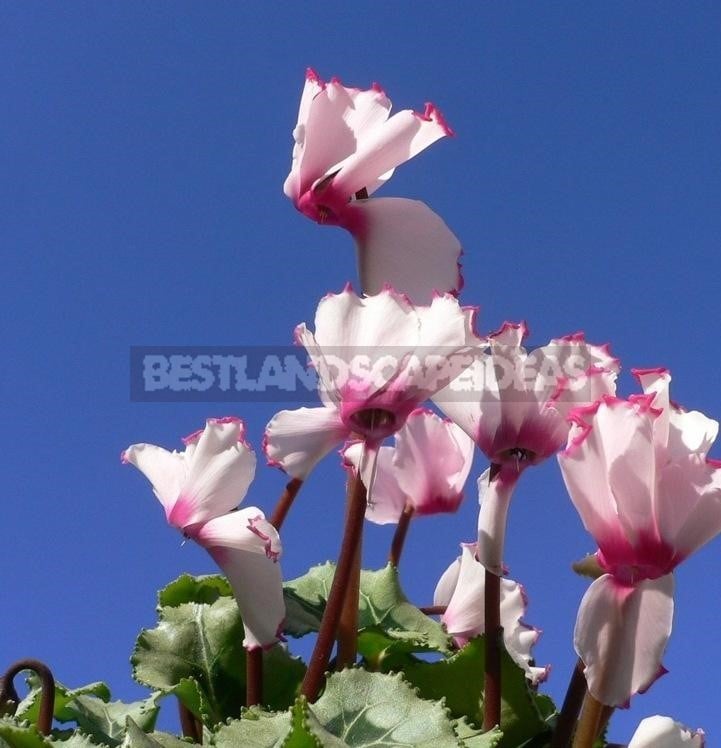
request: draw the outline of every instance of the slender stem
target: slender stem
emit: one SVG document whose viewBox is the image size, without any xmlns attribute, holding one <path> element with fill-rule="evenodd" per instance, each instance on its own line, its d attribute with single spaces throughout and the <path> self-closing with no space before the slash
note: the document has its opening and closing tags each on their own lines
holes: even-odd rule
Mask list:
<svg viewBox="0 0 721 748">
<path fill-rule="evenodd" d="M 202 744 L 202 727 L 193 713 L 178 699 L 179 717 L 183 736 L 188 737 L 198 744 Z"/>
<path fill-rule="evenodd" d="M 7 670 L 0 680 L 3 684 L 0 693 L 0 704 L 6 703 L 9 699 L 16 700 L 17 696 L 13 681 L 17 674 L 24 670 L 32 670 L 39 676 L 41 683 L 41 692 L 39 712 L 36 724 L 38 731 L 44 735 L 50 735 L 54 713 L 55 689 L 55 682 L 50 668 L 44 663 L 35 659 L 24 659 L 15 662 Z"/>
<path fill-rule="evenodd" d="M 358 632 L 361 555 L 361 544 L 359 543 L 356 550 L 349 582 L 347 586 L 338 627 L 337 638 L 336 670 L 341 670 L 354 664 L 356 660 Z"/>
<path fill-rule="evenodd" d="M 292 505 L 295 498 L 303 483 L 303 480 L 298 478 L 292 478 L 287 484 L 277 503 L 271 517 L 270 522 L 279 532 Z"/>
<path fill-rule="evenodd" d="M 604 710 L 604 705 L 599 702 L 589 693 L 587 693 L 584 702 L 583 711 L 580 718 L 573 742 L 573 748 L 592 748 L 599 732 L 600 721 Z"/>
<path fill-rule="evenodd" d="M 254 647 L 256 648 L 246 650 L 246 706 L 250 707 L 256 705 L 261 704 L 263 700 L 263 651 L 261 647 Z"/>
<path fill-rule="evenodd" d="M 437 615 L 442 615 L 446 613 L 447 606 L 443 605 L 433 605 L 429 606 L 420 607 L 419 610 L 426 615 L 430 616 Z"/>
<path fill-rule="evenodd" d="M 493 530 L 496 537 L 483 538 L 489 542 L 488 548 L 481 548 L 482 537 L 479 531 L 479 556 L 489 550 L 495 542 L 496 548 L 491 552 L 493 572 L 487 567 L 485 573 L 484 608 L 485 626 L 484 715 L 483 728 L 489 730 L 500 724 L 502 686 L 501 679 L 501 654 L 503 647 L 503 629 L 501 625 L 500 606 L 501 602 L 500 575 L 503 565 L 503 549 L 507 506 L 519 475 L 517 471 L 504 471 L 502 465 L 494 463 L 490 466 L 488 491 L 483 503 L 489 506 L 501 506 L 501 511 L 492 510 L 501 524 Z M 499 524 L 495 520 L 492 525 Z"/>
<path fill-rule="evenodd" d="M 486 569 L 485 574 L 485 655 L 484 690 L 484 719 L 483 724 L 484 730 L 490 730 L 500 723 L 501 701 L 501 655 L 503 632 L 500 620 L 500 577 Z"/>
<path fill-rule="evenodd" d="M 397 568 L 399 564 L 410 523 L 415 511 L 412 504 L 408 501 L 399 519 L 392 541 L 388 560 L 391 565 Z"/>
<path fill-rule="evenodd" d="M 356 471 L 352 486 L 342 543 L 338 561 L 323 617 L 321 622 L 315 647 L 300 691 L 311 703 L 317 698 L 332 650 L 345 597 L 346 589 L 349 583 L 357 548 L 361 542 L 364 517 L 366 509 L 366 491 L 360 476 L 360 471 Z"/>
<path fill-rule="evenodd" d="M 567 748 L 570 744 L 587 689 L 585 677 L 583 673 L 584 667 L 583 662 L 579 659 L 576 664 L 573 671 L 551 741 L 550 748 Z"/>
</svg>

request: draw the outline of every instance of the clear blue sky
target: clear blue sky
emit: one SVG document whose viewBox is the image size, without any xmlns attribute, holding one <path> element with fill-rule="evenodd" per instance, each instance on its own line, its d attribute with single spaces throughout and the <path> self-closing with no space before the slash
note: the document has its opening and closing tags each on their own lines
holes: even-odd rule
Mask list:
<svg viewBox="0 0 721 748">
<path fill-rule="evenodd" d="M 20 656 L 39 656 L 69 685 L 107 678 L 117 698 L 137 698 L 127 660 L 140 627 L 154 625 L 155 590 L 183 571 L 210 572 L 212 561 L 169 529 L 143 477 L 119 462 L 120 449 L 141 440 L 173 447 L 208 416 L 233 413 L 246 419 L 255 448 L 278 404 L 140 404 L 129 401 L 129 348 L 134 345 L 287 345 L 297 322 L 311 319 L 320 296 L 356 278 L 351 238 L 339 229 L 318 227 L 296 212 L 280 190 L 290 164 L 291 136 L 306 65 L 357 86 L 381 83 L 398 109 L 436 102 L 457 133 L 402 167 L 380 194 L 421 198 L 441 214 L 465 244 L 463 302 L 481 305 L 480 329 L 489 332 L 506 319 L 529 321 L 532 346 L 582 328 L 596 342 L 610 341 L 624 367 L 620 391 L 635 391 L 629 368 L 665 365 L 672 369 L 674 400 L 720 418 L 718 326 L 721 219 L 721 7 L 713 2 L 396 3 L 12 2 L 0 2 L 1 162 L 2 329 L 3 621 L 0 625 L 0 666 Z M 574 660 L 570 635 L 585 582 L 570 574 L 569 563 L 593 548 L 565 493 L 557 466 L 551 462 L 525 474 L 513 503 L 507 559 L 513 577 L 527 585 L 530 622 L 545 630 L 536 655 L 553 666 L 548 691 L 560 700 Z M 626 741 L 641 717 L 660 712 L 706 729 L 712 745 L 719 741 L 716 679 L 721 602 L 717 581 L 720 541 L 678 568 L 675 628 L 664 663 L 672 671 L 614 721 L 611 737 Z M 284 532 L 284 573 L 289 578 L 335 554 L 343 505 L 343 475 L 332 456 L 306 486 Z M 437 578 L 475 531 L 477 505 L 474 487 L 454 517 L 420 519 L 412 529 L 401 570 L 408 593 L 417 604 L 429 604 Z M 270 510 L 285 481 L 279 471 L 262 467 L 247 500 Z M 365 565 L 382 565 L 391 533 L 387 528 L 369 528 Z M 486 468 L 479 454 L 472 475 Z"/>
</svg>

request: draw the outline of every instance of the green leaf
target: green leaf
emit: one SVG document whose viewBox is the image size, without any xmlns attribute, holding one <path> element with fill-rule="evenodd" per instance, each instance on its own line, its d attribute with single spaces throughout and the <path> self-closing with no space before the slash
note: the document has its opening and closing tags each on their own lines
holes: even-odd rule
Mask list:
<svg viewBox="0 0 721 748">
<path fill-rule="evenodd" d="M 95 742 L 88 736 L 77 730 L 74 730 L 66 737 L 58 735 L 53 737 L 51 744 L 57 748 L 97 748 L 107 744 Z"/>
<path fill-rule="evenodd" d="M 186 603 L 205 603 L 210 604 L 214 602 L 220 597 L 233 597 L 232 589 L 226 578 L 220 575 L 193 576 L 188 574 L 183 574 L 175 580 L 167 585 L 158 592 L 158 607 L 166 606 L 173 607 Z"/>
<path fill-rule="evenodd" d="M 210 727 L 229 718 L 238 716 L 245 701 L 246 657 L 242 642 L 244 635 L 241 619 L 234 599 L 221 596 L 211 604 L 182 603 L 174 607 L 160 607 L 159 613 L 160 622 L 156 629 L 141 631 L 131 659 L 134 677 L 141 683 L 166 694 L 175 693 L 183 704 Z M 297 690 L 306 668 L 300 660 L 289 655 L 279 644 L 264 653 L 264 701 L 272 709 L 286 709 L 294 701 Z"/>
<path fill-rule="evenodd" d="M 435 650 L 447 653 L 449 641 L 440 624 L 425 615 L 408 601 L 401 589 L 397 569 L 390 565 L 376 571 L 361 570 L 359 605 L 359 630 L 373 629 L 375 633 L 384 632 L 388 639 L 401 641 L 400 651 Z M 284 629 L 286 633 L 298 637 L 313 631 L 317 631 L 331 585 L 335 567 L 328 562 L 320 566 L 312 567 L 306 575 L 290 581 L 284 585 L 287 615 Z M 362 643 L 368 645 L 368 658 L 377 658 L 390 654 L 385 651 L 389 645 L 379 648 L 379 639 L 371 637 L 361 638 Z"/>
<path fill-rule="evenodd" d="M 292 726 L 291 731 L 283 743 L 283 748 L 345 748 L 347 744 L 324 729 L 310 709 L 304 696 L 300 696 L 292 708 Z"/>
<path fill-rule="evenodd" d="M 455 718 L 467 717 L 472 724 L 481 725 L 483 720 L 483 699 L 484 641 L 482 636 L 474 639 L 451 658 L 430 664 L 417 659 L 404 667 L 404 676 L 416 687 L 424 698 L 437 699 L 445 698 L 447 706 Z M 515 748 L 525 741 L 548 730 L 543 716 L 548 706 L 544 701 L 542 713 L 536 703 L 536 694 L 529 686 L 523 670 L 514 663 L 505 650 L 502 654 L 502 691 L 501 728 L 503 735 L 498 748 Z"/>
<path fill-rule="evenodd" d="M 122 748 L 186 748 L 190 744 L 174 736 L 162 733 L 154 733 L 148 734 L 139 726 L 135 722 L 130 716 L 126 721 L 126 730 L 125 737 L 122 744 Z"/>
<path fill-rule="evenodd" d="M 241 719 L 233 720 L 219 728 L 214 736 L 213 743 L 217 748 L 236 748 L 240 746 L 247 748 L 272 748 L 281 746 L 285 737 L 289 734 L 291 727 L 291 716 L 290 712 L 274 713 L 266 712 L 256 707 L 243 711 Z"/>
<path fill-rule="evenodd" d="M 324 693 L 310 708 L 322 728 L 349 746 L 384 746 L 391 748 L 414 746 L 418 748 L 457 748 L 460 744 L 442 703 L 426 701 L 420 698 L 400 674 L 392 675 L 373 673 L 360 669 L 350 669 L 331 675 L 328 679 Z"/>
<path fill-rule="evenodd" d="M 18 724 L 13 718 L 0 718 L 0 748 L 47 748 L 52 745 L 50 740 L 40 734 L 34 725 L 24 724 Z"/>
<path fill-rule="evenodd" d="M 68 704 L 66 708 L 72 715 L 82 732 L 87 734 L 97 741 L 113 746 L 119 745 L 125 737 L 127 720 L 131 719 L 135 723 L 145 732 L 151 731 L 155 724 L 159 708 L 157 704 L 157 695 L 152 696 L 145 700 L 128 703 L 119 701 L 107 702 L 95 696 L 81 695 Z"/>
<path fill-rule="evenodd" d="M 74 689 L 69 689 L 61 683 L 55 682 L 54 718 L 61 722 L 68 722 L 75 718 L 66 709 L 67 704 L 77 697 L 83 695 L 92 695 L 100 698 L 105 701 L 110 700 L 110 690 L 104 682 L 96 682 Z M 38 718 L 41 696 L 40 678 L 31 670 L 26 679 L 30 690 L 26 697 L 19 704 L 15 714 L 17 720 L 26 720 L 35 724 Z"/>
<path fill-rule="evenodd" d="M 499 744 L 504 734 L 498 728 L 485 732 L 480 728 L 476 728 L 470 725 L 465 717 L 464 717 L 453 722 L 454 732 L 461 740 L 462 745 L 466 748 L 496 748 Z"/>
</svg>

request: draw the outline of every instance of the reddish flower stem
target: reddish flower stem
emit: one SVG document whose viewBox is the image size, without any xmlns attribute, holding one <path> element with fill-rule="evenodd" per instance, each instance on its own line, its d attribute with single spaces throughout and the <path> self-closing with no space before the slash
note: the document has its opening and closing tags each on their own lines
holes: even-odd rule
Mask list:
<svg viewBox="0 0 721 748">
<path fill-rule="evenodd" d="M 279 498 L 270 519 L 270 522 L 279 532 L 292 505 L 295 498 L 303 483 L 303 480 L 298 478 L 292 478 L 287 484 L 283 492 Z"/>
<path fill-rule="evenodd" d="M 446 613 L 447 606 L 443 605 L 433 605 L 429 606 L 420 607 L 419 610 L 426 615 L 430 616 L 437 615 L 442 615 Z"/>
<path fill-rule="evenodd" d="M 391 565 L 397 568 L 399 564 L 410 524 L 415 512 L 413 505 L 408 501 L 399 519 L 392 541 L 388 560 Z"/>
<path fill-rule="evenodd" d="M 263 650 L 259 647 L 246 650 L 246 706 L 250 707 L 256 705 L 261 704 L 263 699 Z"/>
<path fill-rule="evenodd" d="M 550 748 L 569 748 L 587 689 L 585 677 L 583 673 L 584 667 L 583 662 L 579 659 L 576 664 L 573 671 L 551 741 Z"/>
<path fill-rule="evenodd" d="M 604 711 L 604 705 L 595 699 L 591 694 L 587 692 L 584 702 L 583 709 L 573 741 L 573 748 L 592 748 L 600 730 L 601 721 Z"/>
<path fill-rule="evenodd" d="M 14 678 L 23 670 L 31 670 L 37 674 L 41 682 L 41 692 L 39 710 L 36 726 L 39 732 L 44 735 L 50 735 L 54 713 L 55 689 L 55 682 L 50 668 L 44 663 L 35 659 L 24 659 L 15 662 L 7 670 L 0 680 L 0 705 L 4 705 L 9 700 L 17 701 L 18 696 L 13 683 Z"/>
<path fill-rule="evenodd" d="M 490 730 L 500 724 L 501 702 L 501 654 L 503 634 L 503 629 L 500 622 L 500 577 L 487 570 L 485 570 L 485 658 L 484 687 L 484 717 L 483 726 L 484 730 Z"/>
<path fill-rule="evenodd" d="M 333 647 L 343 606 L 357 551 L 361 544 L 364 517 L 366 509 L 366 491 L 360 476 L 360 471 L 356 471 L 351 486 L 343 538 L 333 581 L 319 630 L 316 643 L 300 692 L 311 702 L 315 701 L 318 695 Z"/>
<path fill-rule="evenodd" d="M 179 719 L 183 736 L 188 737 L 198 744 L 202 744 L 202 725 L 191 711 L 178 699 Z"/>
<path fill-rule="evenodd" d="M 361 546 L 359 542 L 354 559 L 349 582 L 346 591 L 338 627 L 337 640 L 336 671 L 351 666 L 356 662 L 358 631 L 361 559 Z"/>
</svg>

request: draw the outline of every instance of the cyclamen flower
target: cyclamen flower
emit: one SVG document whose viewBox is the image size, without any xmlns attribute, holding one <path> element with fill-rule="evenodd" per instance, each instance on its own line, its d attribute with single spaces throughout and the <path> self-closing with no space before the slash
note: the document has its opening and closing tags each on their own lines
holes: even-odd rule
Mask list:
<svg viewBox="0 0 721 748">
<path fill-rule="evenodd" d="M 358 297 L 348 285 L 340 294 L 326 296 L 317 307 L 314 334 L 303 323 L 296 328 L 296 340 L 306 347 L 319 378 L 319 392 L 324 407 L 278 412 L 267 426 L 264 447 L 268 459 L 293 477 L 304 479 L 319 460 L 351 437 L 362 440 L 374 452 L 383 440 L 399 430 L 413 410 L 445 383 L 450 359 L 478 340 L 472 330 L 475 309 L 461 307 L 452 295 L 436 296 L 428 307 L 415 307 L 402 295 L 389 288 L 374 296 Z"/>
<path fill-rule="evenodd" d="M 244 425 L 239 418 L 208 419 L 205 428 L 184 439 L 184 452 L 170 451 L 151 444 L 134 444 L 122 453 L 122 462 L 134 464 L 150 481 L 156 496 L 164 508 L 168 523 L 206 549 L 228 577 L 243 619 L 246 648 L 268 647 L 278 641 L 278 632 L 285 615 L 280 567 L 277 561 L 282 549 L 278 533 L 258 508 L 250 507 L 233 511 L 245 495 L 255 474 L 256 456 L 244 439 Z"/>
<path fill-rule="evenodd" d="M 484 599 L 485 581 L 485 567 L 476 559 L 477 544 L 461 544 L 462 555 L 453 562 L 439 579 L 434 595 L 434 605 L 447 607 L 441 619 L 445 629 L 451 635 L 458 646 L 464 646 L 471 638 L 485 633 Z M 505 578 L 500 580 L 501 601 L 500 614 L 505 648 L 511 657 L 525 672 L 527 677 L 534 685 L 546 679 L 550 668 L 535 666 L 531 650 L 540 636 L 540 631 L 522 621 L 526 611 L 526 600 L 524 588 L 518 582 Z"/>
<path fill-rule="evenodd" d="M 660 662 L 672 629 L 674 580 L 672 569 L 721 531 L 721 463 L 707 459 L 707 453 L 718 432 L 718 424 L 699 412 L 686 412 L 669 402 L 670 375 L 666 369 L 635 371 L 646 394 L 623 400 L 609 397 L 573 413 L 567 449 L 558 458 L 569 494 L 586 527 L 598 544 L 597 560 L 604 574 L 590 585 L 579 608 L 574 637 L 576 651 L 584 663 L 589 692 L 599 701 L 610 706 L 626 705 L 633 694 L 647 690 L 664 671 Z"/>
<path fill-rule="evenodd" d="M 367 90 L 344 87 L 336 78 L 325 84 L 310 68 L 307 73 L 295 129 L 292 167 L 284 185 L 284 191 L 299 211 L 318 223 L 341 226 L 350 232 L 356 241 L 360 280 L 364 292 L 375 295 L 388 283 L 406 293 L 416 302 L 428 303 L 433 291 L 457 291 L 461 284 L 458 262 L 461 251 L 460 243 L 440 217 L 422 202 L 399 198 L 367 198 L 390 177 L 395 167 L 408 160 L 437 140 L 452 133 L 439 111 L 429 103 L 422 115 L 407 109 L 389 117 L 391 102 L 377 84 Z"/>
<path fill-rule="evenodd" d="M 479 485 L 481 508 L 479 519 L 479 559 L 487 569 L 496 574 L 502 574 L 504 537 L 509 503 L 519 475 L 528 466 L 537 464 L 558 451 L 565 442 L 569 427 L 566 416 L 575 405 L 592 403 L 602 395 L 614 393 L 618 362 L 610 354 L 607 347 L 588 344 L 580 333 L 553 340 L 529 354 L 521 345 L 528 332 L 525 323 L 507 323 L 488 337 L 485 350 L 477 351 L 472 365 L 433 398 L 434 402 L 473 439 L 494 466 L 492 473 L 485 475 Z"/>
<path fill-rule="evenodd" d="M 374 473 L 372 500 L 367 509 L 366 518 L 378 524 L 397 523 L 408 505 L 417 516 L 456 511 L 463 497 L 463 488 L 471 468 L 475 443 L 457 426 L 426 409 L 418 408 L 409 415 L 403 427 L 395 434 L 395 447 L 380 447 Z M 363 454 L 363 443 L 354 443 L 344 450 L 344 457 L 357 470 L 361 465 Z M 367 468 L 361 477 L 367 487 L 371 482 L 372 466 L 366 463 Z"/>
<path fill-rule="evenodd" d="M 702 730 L 693 731 L 671 718 L 657 715 L 645 719 L 640 723 L 627 748 L 702 748 L 705 744 L 704 734 Z"/>
</svg>

